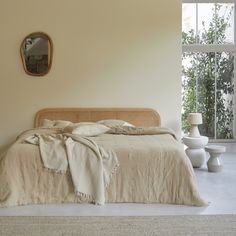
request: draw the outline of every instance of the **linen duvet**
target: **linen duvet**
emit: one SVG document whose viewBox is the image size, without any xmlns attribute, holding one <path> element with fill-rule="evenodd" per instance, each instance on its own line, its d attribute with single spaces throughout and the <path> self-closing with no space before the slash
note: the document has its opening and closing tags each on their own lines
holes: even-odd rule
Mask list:
<svg viewBox="0 0 236 236">
<path fill-rule="evenodd" d="M 184 151 L 182 144 L 175 139 L 174 135 L 170 130 L 156 127 L 150 128 L 130 127 L 112 128 L 107 133 L 88 138 L 106 153 L 113 153 L 114 155 L 106 155 L 99 157 L 103 172 L 104 179 L 106 179 L 108 173 L 112 173 L 109 180 L 104 186 L 104 192 L 105 202 L 116 203 L 130 202 L 135 203 L 159 203 L 178 204 L 202 206 L 207 204 L 200 196 L 192 166 Z M 61 129 L 42 129 L 34 129 L 19 136 L 17 140 L 0 159 L 0 206 L 5 207 L 29 204 L 58 203 L 71 203 L 94 202 L 84 194 L 77 195 L 75 189 L 74 182 L 69 168 L 65 173 L 53 171 L 48 171 L 44 165 L 39 145 L 32 144 L 26 141 L 33 135 L 46 135 L 59 134 L 68 137 Z M 78 138 L 72 136 L 73 141 L 76 143 Z M 84 179 L 79 179 L 79 184 L 81 180 L 84 184 Z M 96 165 L 91 168 L 96 169 Z"/>
</svg>

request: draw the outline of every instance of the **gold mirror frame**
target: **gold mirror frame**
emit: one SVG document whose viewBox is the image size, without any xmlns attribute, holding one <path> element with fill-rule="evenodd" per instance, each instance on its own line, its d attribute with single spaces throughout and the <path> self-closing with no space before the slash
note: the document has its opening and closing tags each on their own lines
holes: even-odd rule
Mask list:
<svg viewBox="0 0 236 236">
<path fill-rule="evenodd" d="M 34 76 L 43 76 L 49 73 L 50 69 L 51 69 L 53 53 L 53 46 L 52 41 L 48 34 L 47 34 L 43 32 L 35 32 L 26 36 L 23 40 L 21 44 L 20 51 L 22 61 L 25 72 L 29 75 Z M 31 45 L 32 43 L 32 39 L 36 39 L 37 38 L 43 38 L 48 40 L 47 55 L 41 55 L 39 56 L 43 57 L 47 56 L 47 62 L 46 60 L 47 66 L 47 68 L 41 72 L 34 72 L 29 70 L 29 63 L 27 67 L 26 58 L 26 43 L 31 41 Z M 40 55 L 31 55 L 35 57 L 38 56 Z M 44 63 L 45 65 L 45 60 Z"/>
</svg>

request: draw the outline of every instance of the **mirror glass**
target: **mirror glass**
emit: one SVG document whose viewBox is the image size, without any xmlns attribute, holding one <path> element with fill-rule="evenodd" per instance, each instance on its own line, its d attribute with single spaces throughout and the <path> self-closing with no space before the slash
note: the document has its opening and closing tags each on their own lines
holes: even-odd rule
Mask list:
<svg viewBox="0 0 236 236">
<path fill-rule="evenodd" d="M 21 55 L 25 72 L 30 75 L 35 76 L 42 76 L 48 73 L 51 67 L 52 59 L 52 42 L 50 38 L 47 34 L 41 32 L 37 32 L 29 35 L 25 37 L 21 45 Z"/>
</svg>

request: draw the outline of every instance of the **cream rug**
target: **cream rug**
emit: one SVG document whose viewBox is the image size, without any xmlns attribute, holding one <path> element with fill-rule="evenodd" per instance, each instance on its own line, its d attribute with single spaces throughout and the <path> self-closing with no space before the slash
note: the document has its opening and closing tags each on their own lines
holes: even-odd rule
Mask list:
<svg viewBox="0 0 236 236">
<path fill-rule="evenodd" d="M 219 236 L 236 236 L 236 215 L 199 215 L 189 216 L 185 216 L 164 216 L 120 217 L 50 217 L 0 217 L 0 235 L 3 236 L 50 236 L 74 236 L 78 235 L 89 236 L 98 235 L 105 236 L 134 236 L 156 235 L 167 236 L 179 235 L 190 236 L 194 235 Z"/>
</svg>

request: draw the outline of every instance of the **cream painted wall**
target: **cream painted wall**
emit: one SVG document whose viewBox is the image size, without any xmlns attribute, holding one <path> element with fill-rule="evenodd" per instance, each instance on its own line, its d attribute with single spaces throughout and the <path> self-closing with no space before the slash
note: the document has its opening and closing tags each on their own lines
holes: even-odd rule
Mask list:
<svg viewBox="0 0 236 236">
<path fill-rule="evenodd" d="M 168 1 L 158 0 L 44 0 L 37 1 L 31 0 L 0 0 L 0 49 L 1 53 L 0 66 L 0 150 L 4 148 L 21 131 L 32 127 L 34 114 L 41 108 L 52 107 L 149 107 L 158 110 L 162 117 L 162 124 L 180 133 L 181 95 L 181 1 L 177 0 Z M 44 31 L 51 36 L 54 46 L 54 55 L 52 69 L 47 76 L 40 78 L 26 75 L 22 67 L 19 50 L 22 39 L 28 34 L 37 31 Z"/>
</svg>

